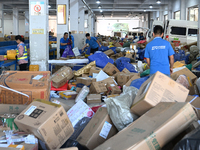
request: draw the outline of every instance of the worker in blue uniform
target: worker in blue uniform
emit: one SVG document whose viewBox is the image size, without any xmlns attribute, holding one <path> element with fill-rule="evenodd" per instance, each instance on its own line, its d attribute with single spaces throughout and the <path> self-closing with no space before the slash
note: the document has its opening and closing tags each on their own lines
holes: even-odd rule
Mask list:
<svg viewBox="0 0 200 150">
<path fill-rule="evenodd" d="M 156 73 L 158 71 L 169 76 L 170 76 L 170 73 L 173 73 L 174 56 L 174 51 L 170 43 L 167 41 L 163 39 L 162 40 L 164 30 L 162 26 L 156 26 L 155 25 L 153 34 L 154 38 L 153 41 L 147 44 L 145 51 L 145 57 L 149 66 L 150 66 L 150 75 L 152 75 Z"/>
</svg>

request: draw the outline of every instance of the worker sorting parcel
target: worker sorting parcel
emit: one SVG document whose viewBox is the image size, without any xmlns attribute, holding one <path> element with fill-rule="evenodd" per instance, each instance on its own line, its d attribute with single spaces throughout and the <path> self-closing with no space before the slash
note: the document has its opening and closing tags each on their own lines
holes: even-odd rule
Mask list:
<svg viewBox="0 0 200 150">
<path fill-rule="evenodd" d="M 145 52 L 145 56 L 148 64 L 150 67 L 150 76 L 154 74 L 158 71 L 162 72 L 162 73 L 167 75 L 170 76 L 170 73 L 173 73 L 174 56 L 174 51 L 170 43 L 167 41 L 163 39 L 162 39 L 164 31 L 162 26 L 155 26 L 153 32 L 154 40 L 147 44 Z"/>
</svg>

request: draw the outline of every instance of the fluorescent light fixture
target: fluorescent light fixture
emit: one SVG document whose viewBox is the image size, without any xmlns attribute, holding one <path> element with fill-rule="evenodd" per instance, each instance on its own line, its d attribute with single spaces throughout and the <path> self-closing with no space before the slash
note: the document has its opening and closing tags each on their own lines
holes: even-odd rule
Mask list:
<svg viewBox="0 0 200 150">
<path fill-rule="evenodd" d="M 103 6 L 99 5 L 98 8 L 101 9 L 102 7 Z"/>
<path fill-rule="evenodd" d="M 152 9 L 154 7 L 152 5 L 148 5 L 150 6 L 148 7 Z"/>
<path fill-rule="evenodd" d="M 146 12 L 146 9 L 144 9 L 144 12 Z"/>
<path fill-rule="evenodd" d="M 157 2 L 155 3 L 160 4 L 161 2 L 161 0 L 157 0 Z"/>
<path fill-rule="evenodd" d="M 48 8 L 51 8 L 50 4 L 49 6 L 48 4 Z"/>
<path fill-rule="evenodd" d="M 103 12 L 102 8 L 100 11 L 101 12 Z"/>
<path fill-rule="evenodd" d="M 96 0 L 96 3 L 99 4 L 101 3 L 100 0 Z"/>
</svg>

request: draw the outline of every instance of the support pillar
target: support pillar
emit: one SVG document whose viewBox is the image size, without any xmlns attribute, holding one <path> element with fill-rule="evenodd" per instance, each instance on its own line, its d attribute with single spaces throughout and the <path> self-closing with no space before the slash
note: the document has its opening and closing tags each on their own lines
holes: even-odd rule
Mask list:
<svg viewBox="0 0 200 150">
<path fill-rule="evenodd" d="M 0 37 L 4 37 L 4 15 L 3 8 L 3 4 L 0 3 Z"/>
<path fill-rule="evenodd" d="M 200 52 L 200 1 L 197 3 L 199 3 L 198 8 L 199 6 L 198 17 L 198 32 L 197 45 Z"/>
<path fill-rule="evenodd" d="M 49 57 L 49 35 L 48 31 L 49 26 L 48 22 L 49 16 L 48 3 L 49 0 L 36 0 L 38 1 L 33 0 L 29 0 L 29 12 L 30 26 L 29 30 L 30 36 L 29 41 L 30 39 L 30 58 L 31 64 L 35 65 L 39 65 L 39 70 L 42 71 L 48 71 L 49 69 L 48 63 Z"/>
<path fill-rule="evenodd" d="M 84 15 L 85 11 L 84 13 L 85 9 L 84 11 L 84 5 L 81 0 L 79 0 L 79 12 L 78 16 L 79 14 L 78 19 L 78 28 L 79 34 L 84 34 L 85 29 L 84 27 L 85 13 Z"/>
<path fill-rule="evenodd" d="M 163 11 L 164 10 L 160 10 L 159 13 L 159 20 L 162 21 L 164 20 Z"/>
<path fill-rule="evenodd" d="M 17 8 L 13 8 L 13 30 L 12 34 L 15 35 L 19 35 L 19 16 L 18 9 Z"/>
<path fill-rule="evenodd" d="M 89 14 L 85 14 L 84 26 L 85 24 L 85 20 L 87 20 L 87 27 L 85 29 L 85 33 L 89 33 Z"/>
<path fill-rule="evenodd" d="M 180 19 L 182 20 L 186 20 L 186 0 L 181 0 L 180 3 L 181 8 L 180 13 Z"/>
<path fill-rule="evenodd" d="M 79 8 L 79 0 L 70 0 L 70 30 L 71 30 L 73 34 L 78 33 L 79 33 L 79 27 L 78 23 L 79 11 L 78 12 Z"/>
<path fill-rule="evenodd" d="M 25 37 L 29 37 L 29 11 L 25 11 Z"/>
<path fill-rule="evenodd" d="M 168 3 L 168 20 L 171 19 L 172 19 L 172 2 L 170 0 Z"/>
<path fill-rule="evenodd" d="M 65 13 L 66 19 L 66 24 L 57 24 L 57 58 L 60 58 L 60 40 L 63 36 L 65 32 L 69 32 L 69 20 L 68 21 L 69 15 L 69 0 L 57 0 L 57 7 L 58 9 L 58 5 L 66 5 L 66 9 Z M 58 15 L 61 15 L 59 14 L 58 14 L 59 12 L 57 11 L 57 17 L 58 19 Z M 70 27 L 71 29 L 72 27 L 72 26 Z M 62 15 L 62 12 L 61 13 Z"/>
</svg>

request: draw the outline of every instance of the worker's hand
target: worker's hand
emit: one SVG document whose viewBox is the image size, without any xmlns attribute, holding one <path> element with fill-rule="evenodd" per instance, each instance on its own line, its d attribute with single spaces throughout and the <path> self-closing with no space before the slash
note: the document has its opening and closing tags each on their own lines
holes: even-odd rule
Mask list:
<svg viewBox="0 0 200 150">
<path fill-rule="evenodd" d="M 170 74 L 174 73 L 173 72 L 173 68 L 170 68 Z"/>
<path fill-rule="evenodd" d="M 101 49 L 101 44 L 100 47 Z"/>
</svg>

